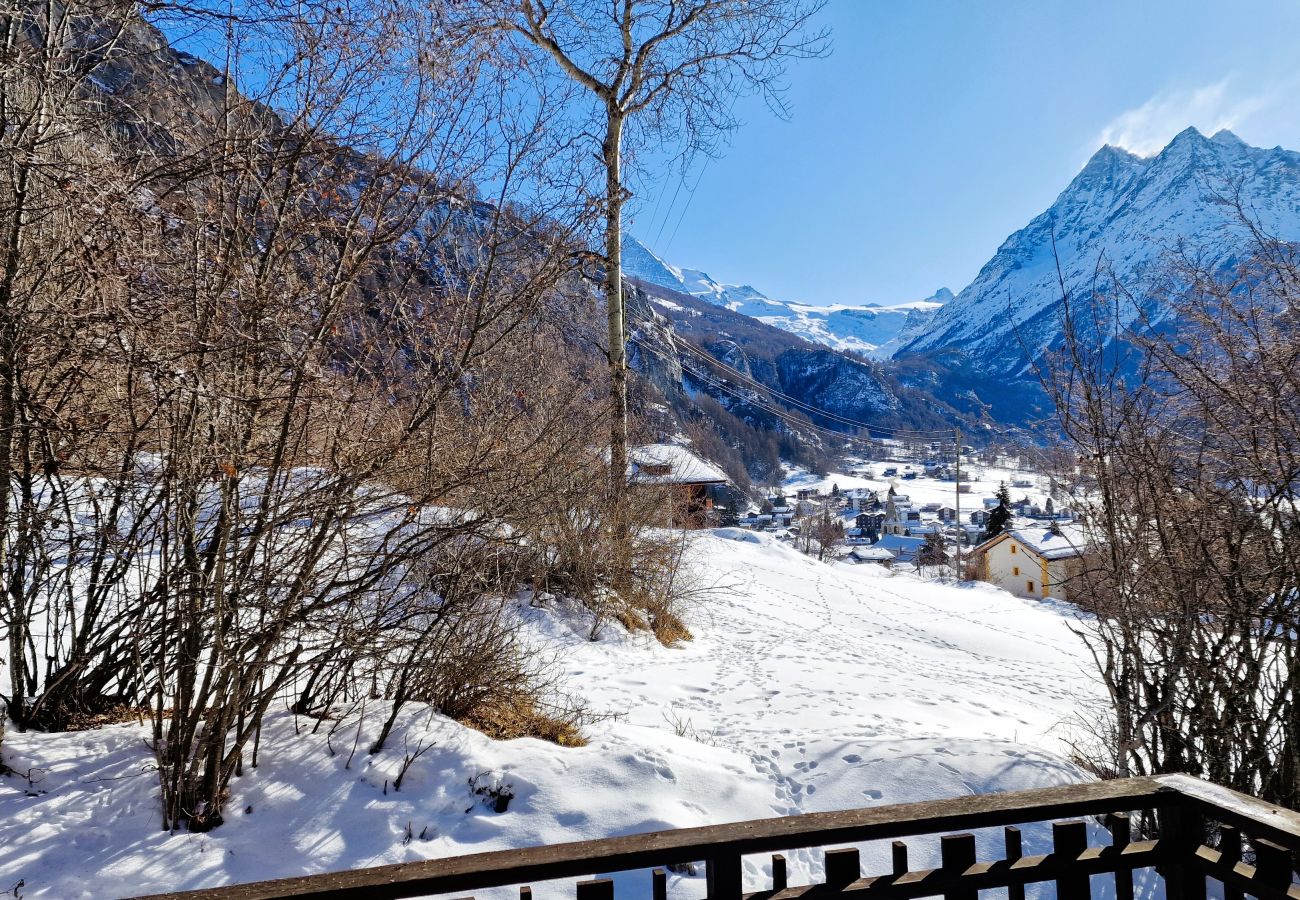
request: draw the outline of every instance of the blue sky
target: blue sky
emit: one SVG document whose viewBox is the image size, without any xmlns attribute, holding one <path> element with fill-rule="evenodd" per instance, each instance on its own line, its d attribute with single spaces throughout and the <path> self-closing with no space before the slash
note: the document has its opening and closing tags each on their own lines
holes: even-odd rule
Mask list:
<svg viewBox="0 0 1300 900">
<path fill-rule="evenodd" d="M 792 120 L 778 121 L 757 98 L 737 104 L 742 126 L 718 160 L 696 161 L 670 210 L 678 179 L 675 172 L 643 186 L 630 230 L 671 262 L 703 269 L 722 281 L 750 283 L 775 298 L 823 303 L 895 302 L 925 297 L 943 285 L 959 291 L 1006 237 L 1048 206 L 1098 146 L 1108 142 L 1148 155 L 1189 124 L 1209 133 L 1227 126 L 1252 145 L 1300 147 L 1300 3 L 1289 0 L 1074 2 L 1063 0 L 832 0 L 822 17 L 833 31 L 834 50 L 830 58 L 795 63 L 788 78 Z"/>
</svg>

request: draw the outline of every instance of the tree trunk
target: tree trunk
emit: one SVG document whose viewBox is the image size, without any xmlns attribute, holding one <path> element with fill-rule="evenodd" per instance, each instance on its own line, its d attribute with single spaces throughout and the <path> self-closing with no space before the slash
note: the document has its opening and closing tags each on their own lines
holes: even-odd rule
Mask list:
<svg viewBox="0 0 1300 900">
<path fill-rule="evenodd" d="M 627 421 L 627 371 L 625 309 L 622 286 L 621 249 L 621 214 L 624 198 L 621 176 L 621 143 L 624 120 L 623 115 L 611 106 L 607 112 L 607 129 L 602 151 L 607 176 L 605 241 L 606 245 L 605 288 L 608 317 L 609 366 L 611 379 L 610 432 L 610 521 L 613 555 L 612 564 L 614 589 L 622 595 L 630 577 L 630 538 L 626 508 L 628 432 Z"/>
</svg>

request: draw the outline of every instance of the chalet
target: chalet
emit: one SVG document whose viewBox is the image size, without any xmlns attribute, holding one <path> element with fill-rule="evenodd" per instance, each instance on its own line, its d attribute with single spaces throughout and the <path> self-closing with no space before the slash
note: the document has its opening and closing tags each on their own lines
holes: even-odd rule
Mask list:
<svg viewBox="0 0 1300 900">
<path fill-rule="evenodd" d="M 986 526 L 990 516 L 990 511 L 986 509 L 981 510 L 976 510 L 970 513 L 969 521 L 972 525 L 981 526 Z"/>
<path fill-rule="evenodd" d="M 940 521 L 946 523 L 951 523 L 956 521 L 957 517 L 957 512 L 955 508 L 946 506 L 940 506 L 936 511 Z"/>
<path fill-rule="evenodd" d="M 651 444 L 632 448 L 628 450 L 629 484 L 637 485 L 670 486 L 679 496 L 685 512 L 685 526 L 698 528 L 708 526 L 713 506 L 711 494 L 713 488 L 727 483 L 728 478 L 720 468 L 684 447 L 673 444 Z"/>
<path fill-rule="evenodd" d="M 972 549 L 969 560 L 977 566 L 980 578 L 1021 597 L 1067 599 L 1066 585 L 1071 577 L 1076 574 L 1086 546 L 1086 540 L 1081 530 L 1074 528 L 1064 528 L 1054 525 L 1016 528 L 997 535 Z"/>
</svg>

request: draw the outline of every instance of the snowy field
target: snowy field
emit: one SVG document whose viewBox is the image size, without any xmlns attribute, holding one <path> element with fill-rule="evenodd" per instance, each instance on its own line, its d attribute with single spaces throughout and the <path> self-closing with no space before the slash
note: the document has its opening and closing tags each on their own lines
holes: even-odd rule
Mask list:
<svg viewBox="0 0 1300 900">
<path fill-rule="evenodd" d="M 805 470 L 797 469 L 783 481 L 782 488 L 791 496 L 799 489 L 817 489 L 828 495 L 836 485 L 842 490 L 864 488 L 879 492 L 882 498 L 892 485 L 899 494 L 908 495 L 912 504 L 919 507 L 933 502 L 952 507 L 958 500 L 955 482 L 931 478 L 924 475 L 921 465 L 889 460 L 880 461 L 864 460 L 853 469 L 871 471 L 876 477 L 868 478 L 841 473 L 818 476 Z M 962 462 L 962 484 L 970 484 L 970 492 L 960 494 L 960 505 L 964 515 L 983 508 L 982 498 L 993 497 L 1001 484 L 1005 483 L 1014 502 L 1026 496 L 1034 503 L 1043 504 L 1048 498 L 1047 479 L 1031 471 L 1001 466 L 984 466 Z M 918 476 L 912 479 L 905 479 L 901 476 L 909 466 Z M 882 473 L 888 468 L 897 468 L 898 475 L 886 478 Z M 1032 487 L 1014 486 L 1017 480 L 1031 481 Z"/>
<path fill-rule="evenodd" d="M 689 621 L 697 639 L 673 650 L 611 627 L 598 642 L 585 641 L 586 625 L 571 610 L 525 609 L 539 653 L 562 653 L 568 689 L 613 718 L 587 726 L 588 747 L 567 749 L 529 739 L 499 743 L 418 708 L 409 711 L 386 752 L 369 758 L 365 735 L 377 729 L 380 709 L 371 710 L 357 742 L 357 717 L 320 724 L 279 712 L 267 728 L 261 766 L 234 780 L 227 824 L 210 834 L 166 834 L 158 830 L 157 787 L 143 727 L 126 725 L 67 735 L 7 734 L 2 759 L 20 775 L 0 778 L 0 897 L 22 879 L 21 897 L 70 898 L 120 896 L 719 822 L 1053 785 L 1086 777 L 1062 758 L 1072 724 L 1101 698 L 1068 606 L 1018 599 L 988 585 L 927 582 L 872 566 L 817 563 L 759 533 L 724 529 L 699 535 L 693 551 L 700 575 L 713 589 Z M 790 856 L 791 884 L 818 878 L 819 865 L 811 852 L 794 851 Z M 506 785 L 514 796 L 505 812 L 493 812 L 470 789 Z M 670 877 L 670 890 L 678 899 L 705 895 L 701 875 Z M 397 793 L 391 786 L 405 752 L 430 743 Z M 619 897 L 648 896 L 648 876 L 620 875 Z M 766 858 L 746 860 L 748 888 L 767 887 Z M 888 846 L 865 846 L 864 869 L 887 871 Z M 937 862 L 937 839 L 914 841 L 913 865 Z M 1025 852 L 1042 850 L 1042 830 L 1030 829 Z M 1000 844 L 987 835 L 984 853 L 995 855 Z"/>
</svg>

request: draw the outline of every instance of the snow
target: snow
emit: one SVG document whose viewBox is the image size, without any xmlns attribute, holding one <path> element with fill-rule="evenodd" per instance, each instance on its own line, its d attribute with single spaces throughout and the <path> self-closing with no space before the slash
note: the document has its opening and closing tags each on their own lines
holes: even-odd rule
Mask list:
<svg viewBox="0 0 1300 900">
<path fill-rule="evenodd" d="M 871 565 L 817 562 L 765 535 L 737 528 L 695 534 L 690 558 L 707 596 L 687 618 L 696 639 L 671 650 L 611 625 L 595 643 L 584 639 L 590 623 L 569 606 L 518 607 L 538 654 L 557 654 L 568 690 L 608 718 L 587 725 L 588 747 L 564 748 L 530 739 L 499 742 L 414 706 L 404 714 L 387 750 L 372 758 L 365 751 L 383 710 L 370 707 L 357 740 L 359 710 L 325 723 L 277 711 L 266 726 L 260 765 L 234 780 L 228 822 L 209 834 L 161 833 L 147 727 L 129 723 L 73 734 L 6 734 L 3 761 L 24 776 L 0 777 L 0 892 L 22 878 L 24 898 L 84 898 L 185 888 L 705 824 L 1052 785 L 1086 777 L 1063 758 L 1073 723 L 1102 700 L 1068 605 L 1021 600 L 989 585 L 926 581 Z M 515 796 L 504 813 L 493 812 L 470 791 L 476 776 L 481 784 L 508 784 Z M 818 852 L 789 852 L 792 885 L 820 878 Z M 702 875 L 669 877 L 674 898 L 704 896 Z M 620 897 L 648 896 L 648 876 L 620 874 Z M 937 863 L 937 840 L 911 841 L 914 866 Z M 888 871 L 888 845 L 865 846 L 864 870 Z M 766 887 L 766 858 L 746 859 L 747 888 Z M 391 788 L 407 751 L 431 745 L 412 765 L 400 792 Z M 1026 828 L 1026 853 L 1046 850 L 1046 828 Z M 989 859 L 999 853 L 998 835 L 982 834 L 980 846 Z M 570 896 L 571 887 L 542 887 L 538 895 Z"/>
<path fill-rule="evenodd" d="M 1047 347 L 1058 337 L 1062 284 L 1075 297 L 1089 296 L 1101 272 L 1108 283 L 1112 277 L 1141 302 L 1168 294 L 1163 279 L 1165 256 L 1182 246 L 1194 256 L 1208 254 L 1203 263 L 1222 262 L 1250 246 L 1251 236 L 1225 197 L 1240 191 L 1240 202 L 1263 233 L 1285 242 L 1300 239 L 1300 152 L 1251 147 L 1226 130 L 1207 138 L 1191 127 L 1178 134 L 1158 155 L 1143 158 L 1109 145 L 1100 149 L 1048 209 L 1006 239 L 973 282 L 935 314 L 927 330 L 902 346 L 904 351 L 962 350 L 991 367 L 1020 360 L 1026 345 Z M 1142 312 L 1138 302 L 1126 304 L 1120 326 L 1134 323 Z M 1146 313 L 1158 319 L 1163 313 L 1158 304 Z"/>
<path fill-rule="evenodd" d="M 726 473 L 717 466 L 681 445 L 664 443 L 637 446 L 630 449 L 628 455 L 632 481 L 643 483 L 668 484 L 697 484 L 724 483 L 728 481 Z"/>
<path fill-rule="evenodd" d="M 888 358 L 900 347 L 922 333 L 933 316 L 954 295 L 943 287 L 928 299 L 888 304 L 856 303 L 817 305 L 772 299 L 748 285 L 731 285 L 717 282 L 701 270 L 682 268 L 668 263 L 635 238 L 628 237 L 623 244 L 623 269 L 626 275 L 699 298 L 834 349 L 852 351 L 880 359 Z M 680 305 L 656 298 L 657 303 L 669 309 L 680 309 Z"/>
<path fill-rule="evenodd" d="M 1067 558 L 1080 555 L 1087 544 L 1087 538 L 1081 527 L 1059 527 L 1056 532 L 1044 526 L 1012 528 L 1010 534 L 1034 551 L 1040 557 L 1050 560 Z"/>
</svg>

